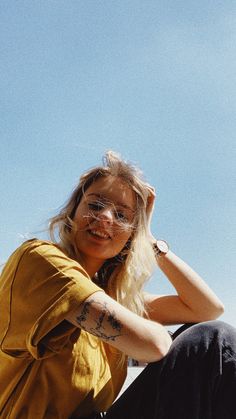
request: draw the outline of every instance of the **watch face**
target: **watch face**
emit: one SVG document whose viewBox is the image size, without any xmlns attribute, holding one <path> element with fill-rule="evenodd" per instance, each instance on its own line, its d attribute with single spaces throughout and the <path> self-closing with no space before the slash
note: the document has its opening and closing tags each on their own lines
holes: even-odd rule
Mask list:
<svg viewBox="0 0 236 419">
<path fill-rule="evenodd" d="M 168 246 L 167 242 L 163 241 L 165 240 L 157 240 L 156 245 L 157 243 L 157 246 L 161 253 L 167 253 L 169 249 L 169 246 Z"/>
</svg>

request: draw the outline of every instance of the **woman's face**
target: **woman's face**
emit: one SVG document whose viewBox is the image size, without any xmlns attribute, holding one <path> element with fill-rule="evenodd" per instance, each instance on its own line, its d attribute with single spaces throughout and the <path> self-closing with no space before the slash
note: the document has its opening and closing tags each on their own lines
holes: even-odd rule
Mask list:
<svg viewBox="0 0 236 419">
<path fill-rule="evenodd" d="M 75 239 L 77 249 L 82 259 L 85 263 L 85 267 L 92 263 L 95 267 L 96 264 L 101 266 L 105 260 L 111 258 L 120 253 L 123 248 L 132 234 L 136 209 L 136 196 L 134 191 L 120 178 L 113 176 L 109 176 L 98 179 L 85 192 L 77 208 L 74 218 L 77 228 Z"/>
</svg>

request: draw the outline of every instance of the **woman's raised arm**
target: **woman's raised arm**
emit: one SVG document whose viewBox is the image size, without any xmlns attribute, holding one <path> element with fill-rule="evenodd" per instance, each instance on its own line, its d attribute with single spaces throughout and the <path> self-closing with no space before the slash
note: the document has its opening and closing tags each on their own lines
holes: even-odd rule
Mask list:
<svg viewBox="0 0 236 419">
<path fill-rule="evenodd" d="M 185 262 L 170 250 L 167 254 L 159 257 L 157 255 L 157 264 L 176 290 L 177 295 L 163 296 L 158 296 L 147 294 L 145 299 L 147 304 L 147 310 L 150 318 L 163 324 L 195 323 L 204 321 L 213 320 L 220 316 L 224 312 L 224 307 L 221 301 L 201 277 Z"/>
<path fill-rule="evenodd" d="M 220 316 L 224 310 L 223 304 L 202 278 L 185 262 L 171 251 L 169 251 L 165 254 L 160 256 L 156 255 L 157 264 L 162 271 L 175 288 L 177 295 L 157 296 L 146 293 L 145 298 L 147 311 L 150 318 L 163 324 L 195 323 L 209 320 L 213 320 Z M 151 222 L 154 209 L 155 197 L 155 189 L 149 185 L 149 195 L 146 209 L 148 224 L 148 238 L 153 245 L 156 241 L 151 231 Z"/>
</svg>

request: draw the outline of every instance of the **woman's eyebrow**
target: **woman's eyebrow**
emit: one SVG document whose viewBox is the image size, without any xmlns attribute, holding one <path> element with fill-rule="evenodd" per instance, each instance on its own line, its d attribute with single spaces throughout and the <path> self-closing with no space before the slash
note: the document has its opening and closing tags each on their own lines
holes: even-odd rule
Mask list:
<svg viewBox="0 0 236 419">
<path fill-rule="evenodd" d="M 116 204 L 119 206 L 124 207 L 124 208 L 129 210 L 133 212 L 135 212 L 135 210 L 123 203 L 117 201 Z M 93 193 L 91 193 L 86 196 L 96 196 L 98 198 L 103 199 L 107 201 L 108 201 L 106 197 L 104 195 Z"/>
</svg>

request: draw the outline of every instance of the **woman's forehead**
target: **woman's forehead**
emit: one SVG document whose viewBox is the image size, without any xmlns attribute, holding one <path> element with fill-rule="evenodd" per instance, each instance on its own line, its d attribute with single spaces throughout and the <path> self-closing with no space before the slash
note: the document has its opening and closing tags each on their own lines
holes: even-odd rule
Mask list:
<svg viewBox="0 0 236 419">
<path fill-rule="evenodd" d="M 111 176 L 107 177 L 104 177 L 97 180 L 87 189 L 85 193 L 86 197 L 94 197 L 94 198 L 113 202 L 119 204 L 132 210 L 136 210 L 136 204 L 137 198 L 136 194 L 127 183 L 123 180 L 117 177 Z"/>
</svg>

